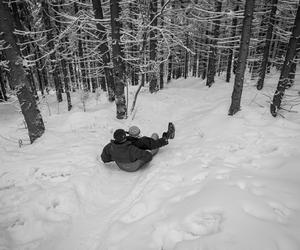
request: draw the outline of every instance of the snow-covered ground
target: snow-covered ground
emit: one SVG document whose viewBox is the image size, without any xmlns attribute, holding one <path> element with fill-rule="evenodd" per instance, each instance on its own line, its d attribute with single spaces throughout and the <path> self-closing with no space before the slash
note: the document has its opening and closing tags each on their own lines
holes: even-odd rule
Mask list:
<svg viewBox="0 0 300 250">
<path fill-rule="evenodd" d="M 299 113 L 285 113 L 285 117 L 272 118 L 269 112 L 269 102 L 277 83 L 278 75 L 269 78 L 263 91 L 258 92 L 251 81 L 245 81 L 242 102 L 242 111 L 231 117 L 227 115 L 233 86 L 220 79 L 210 88 L 205 87 L 205 82 L 199 79 L 178 80 L 172 82 L 156 94 L 151 94 L 145 89 L 139 94 L 136 112 L 126 120 L 116 120 L 115 115 L 115 105 L 107 102 L 103 92 L 98 100 L 91 94 L 87 104 L 87 112 L 83 112 L 79 96 L 73 95 L 74 109 L 67 113 L 65 103 L 59 105 L 54 101 L 55 95 L 48 96 L 40 105 L 47 130 L 44 136 L 29 146 L 21 115 L 17 111 L 16 104 L 0 104 L 0 249 L 79 250 L 287 250 L 300 250 L 300 198 L 300 118 Z M 134 173 L 121 172 L 113 163 L 106 165 L 97 159 L 104 145 L 112 138 L 113 131 L 118 128 L 126 129 L 133 125 L 138 125 L 146 136 L 154 132 L 161 133 L 166 130 L 169 121 L 174 121 L 177 130 L 175 139 L 160 151 L 146 168 Z M 287 93 L 299 99 L 299 75 L 295 87 Z M 136 89 L 130 88 L 130 106 Z M 19 147 L 19 139 L 22 139 L 23 146 Z M 300 112 L 298 105 L 293 108 Z"/>
</svg>

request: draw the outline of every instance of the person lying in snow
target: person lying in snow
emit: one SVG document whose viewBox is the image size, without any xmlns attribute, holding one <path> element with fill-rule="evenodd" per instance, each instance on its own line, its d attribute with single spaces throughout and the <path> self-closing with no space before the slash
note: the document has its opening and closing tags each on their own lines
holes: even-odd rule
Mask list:
<svg viewBox="0 0 300 250">
<path fill-rule="evenodd" d="M 175 135 L 175 128 L 173 124 L 169 123 L 168 131 L 163 133 L 162 138 L 159 138 L 158 134 L 154 133 L 151 137 L 145 137 L 147 136 L 140 137 L 140 129 L 135 126 L 131 127 L 128 132 L 127 132 L 122 129 L 117 129 L 113 134 L 114 139 L 104 147 L 101 156 L 102 161 L 105 163 L 115 161 L 119 168 L 125 171 L 132 172 L 136 171 L 148 162 L 152 160 L 153 156 L 157 153 L 159 148 L 168 144 L 168 139 L 173 139 Z M 130 135 L 128 137 L 126 133 Z"/>
</svg>

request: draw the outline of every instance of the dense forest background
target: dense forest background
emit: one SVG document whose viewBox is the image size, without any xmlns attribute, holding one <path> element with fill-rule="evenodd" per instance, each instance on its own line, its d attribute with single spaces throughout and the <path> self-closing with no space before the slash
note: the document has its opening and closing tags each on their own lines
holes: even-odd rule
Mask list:
<svg viewBox="0 0 300 250">
<path fill-rule="evenodd" d="M 134 103 L 129 111 L 126 93 L 129 85 L 139 85 L 135 99 L 142 87 L 148 87 L 150 92 L 154 93 L 164 88 L 165 84 L 174 79 L 191 76 L 205 79 L 208 87 L 213 85 L 216 76 L 225 75 L 227 83 L 234 79 L 234 87 L 231 106 L 228 113 L 232 115 L 239 111 L 245 70 L 249 70 L 252 80 L 257 80 L 257 90 L 263 89 L 265 76 L 273 70 L 281 71 L 279 82 L 274 84 L 274 95 L 270 103 L 270 112 L 275 117 L 281 108 L 285 90 L 294 84 L 300 40 L 300 4 L 298 0 L 269 0 L 265 1 L 239 0 L 208 1 L 204 0 L 67 0 L 20 1 L 0 0 L 0 101 L 6 101 L 11 94 L 17 95 L 29 132 L 31 142 L 43 134 L 45 128 L 36 103 L 51 90 L 55 90 L 58 103 L 67 98 L 68 110 L 72 110 L 71 92 L 80 91 L 83 103 L 88 97 L 90 92 L 106 91 L 109 100 L 116 103 L 116 115 L 118 119 L 126 119 L 134 107 Z"/>
</svg>

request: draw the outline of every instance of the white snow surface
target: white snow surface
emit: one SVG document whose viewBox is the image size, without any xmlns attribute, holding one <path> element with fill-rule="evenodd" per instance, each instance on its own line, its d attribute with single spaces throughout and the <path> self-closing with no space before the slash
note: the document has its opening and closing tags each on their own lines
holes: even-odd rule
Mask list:
<svg viewBox="0 0 300 250">
<path fill-rule="evenodd" d="M 292 112 L 283 112 L 284 116 L 272 117 L 269 112 L 269 103 L 277 84 L 278 75 L 269 78 L 263 91 L 257 91 L 253 81 L 247 80 L 244 84 L 241 111 L 232 117 L 227 115 L 231 100 L 233 83 L 226 83 L 220 77 L 211 88 L 207 88 L 204 81 L 196 78 L 180 79 L 172 82 L 156 94 L 151 94 L 144 87 L 138 98 L 136 111 L 126 120 L 116 120 L 115 115 L 115 104 L 107 102 L 104 92 L 97 101 L 95 95 L 90 95 L 86 104 L 86 112 L 83 112 L 79 94 L 72 93 L 73 108 L 71 112 L 66 111 L 66 102 L 56 104 L 54 92 L 41 101 L 40 106 L 46 128 L 45 134 L 33 144 L 29 144 L 27 133 L 16 101 L 0 105 L 0 249 L 53 250 L 236 250 L 300 250 L 300 125 L 299 106 L 294 107 Z M 138 125 L 144 134 L 150 136 L 154 131 L 163 134 L 170 120 L 176 125 L 176 137 L 160 150 L 149 165 L 135 173 L 129 173 L 119 170 L 114 163 L 104 164 L 99 157 L 103 148 L 112 138 L 113 131 L 118 128 L 128 129 L 132 125 Z M 299 97 L 299 75 L 295 87 L 286 93 L 291 97 Z M 131 87 L 129 91 L 129 109 L 137 87 Z M 19 148 L 19 138 L 24 144 Z"/>
</svg>

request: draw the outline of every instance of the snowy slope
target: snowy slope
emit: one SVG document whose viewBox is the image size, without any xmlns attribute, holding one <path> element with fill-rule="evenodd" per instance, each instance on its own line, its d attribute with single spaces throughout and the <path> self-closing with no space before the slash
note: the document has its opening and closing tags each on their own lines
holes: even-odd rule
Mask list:
<svg viewBox="0 0 300 250">
<path fill-rule="evenodd" d="M 285 118 L 279 117 L 275 119 L 270 116 L 268 101 L 274 90 L 277 77 L 273 77 L 262 92 L 257 92 L 251 81 L 245 83 L 242 104 L 242 111 L 233 117 L 227 116 L 233 85 L 220 80 L 209 89 L 205 87 L 205 83 L 198 79 L 179 80 L 171 82 L 164 90 L 152 95 L 144 88 L 138 99 L 136 114 L 123 121 L 115 119 L 115 105 L 107 102 L 103 93 L 98 101 L 91 95 L 87 104 L 87 112 L 83 112 L 79 96 L 73 95 L 74 109 L 70 112 L 66 112 L 66 104 L 56 105 L 53 94 L 40 104 L 47 130 L 44 136 L 32 145 L 27 145 L 26 131 L 23 127 L 22 118 L 13 105 L 0 104 L 0 249 L 85 250 L 141 250 L 178 249 L 199 250 L 300 250 L 300 244 L 300 172 L 299 168 L 300 154 L 300 124 L 299 113 L 286 113 Z M 113 163 L 105 165 L 97 159 L 103 147 L 112 137 L 115 128 L 127 128 L 133 124 L 139 126 L 145 135 L 166 130 L 169 120 L 176 124 L 176 137 L 165 147 L 161 148 L 159 153 L 147 167 L 135 173 L 122 172 Z M 25 145 L 20 148 L 17 140 L 22 138 Z M 131 103 L 135 88 L 129 90 Z M 288 94 L 297 95 L 297 91 L 293 89 Z"/>
</svg>

